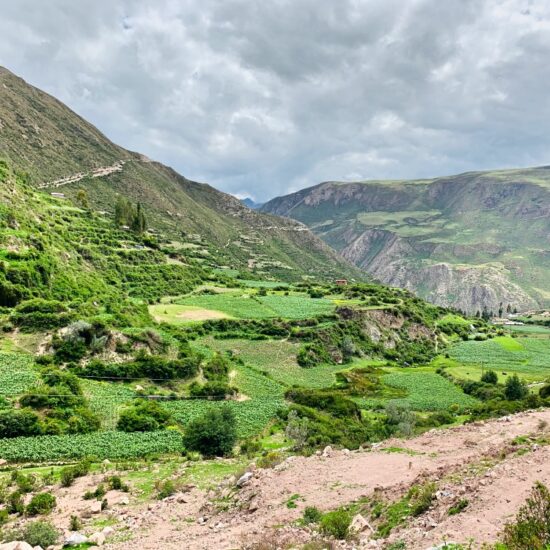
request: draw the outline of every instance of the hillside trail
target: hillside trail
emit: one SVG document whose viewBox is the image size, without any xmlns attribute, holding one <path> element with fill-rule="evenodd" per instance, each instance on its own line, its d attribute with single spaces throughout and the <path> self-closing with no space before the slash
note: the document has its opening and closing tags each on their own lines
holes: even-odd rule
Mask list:
<svg viewBox="0 0 550 550">
<path fill-rule="evenodd" d="M 376 493 L 390 499 L 397 499 L 404 495 L 410 486 L 429 479 L 438 482 L 438 488 L 446 487 L 443 495 L 426 515 L 417 519 L 389 539 L 407 541 L 407 549 L 424 549 L 445 539 L 463 541 L 473 538 L 478 542 L 495 540 L 505 523 L 525 500 L 535 481 L 550 482 L 550 448 L 541 446 L 522 456 L 509 453 L 512 440 L 519 436 L 542 433 L 550 421 L 550 410 L 540 410 L 442 430 L 433 430 L 410 440 L 387 440 L 373 449 L 354 451 L 327 450 L 323 454 L 310 457 L 291 457 L 273 469 L 253 470 L 253 478 L 237 494 L 237 501 L 225 511 L 216 511 L 216 503 L 227 502 L 228 484 L 208 493 L 195 488 L 180 497 L 127 509 L 120 518 L 133 531 L 132 543 L 144 550 L 185 548 L 201 550 L 246 548 L 256 540 L 281 534 L 290 540 L 307 541 L 312 535 L 307 529 L 292 527 L 291 523 L 300 518 L 306 506 L 315 506 L 322 510 L 330 510 Z M 466 512 L 450 517 L 444 495 L 466 495 L 470 503 Z M 351 548 L 384 548 L 384 542 L 370 540 L 368 531 Z M 111 549 L 129 548 L 130 542 L 106 545 Z M 289 508 L 287 503 L 294 494 L 297 507 Z M 490 467 L 478 468 L 489 460 Z"/>
</svg>

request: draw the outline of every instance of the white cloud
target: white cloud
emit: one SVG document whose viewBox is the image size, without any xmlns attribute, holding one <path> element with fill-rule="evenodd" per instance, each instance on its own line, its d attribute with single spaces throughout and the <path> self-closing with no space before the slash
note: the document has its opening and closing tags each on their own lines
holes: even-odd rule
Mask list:
<svg viewBox="0 0 550 550">
<path fill-rule="evenodd" d="M 347 0 L 320 3 L 313 0 L 156 0 L 112 0 L 108 2 L 85 0 L 0 0 L 0 62 L 32 83 L 60 98 L 117 142 L 175 167 L 188 177 L 209 182 L 229 192 L 252 195 L 260 200 L 329 179 L 422 177 L 475 169 L 550 163 L 550 96 L 546 87 L 550 76 L 550 5 L 542 0 Z"/>
</svg>

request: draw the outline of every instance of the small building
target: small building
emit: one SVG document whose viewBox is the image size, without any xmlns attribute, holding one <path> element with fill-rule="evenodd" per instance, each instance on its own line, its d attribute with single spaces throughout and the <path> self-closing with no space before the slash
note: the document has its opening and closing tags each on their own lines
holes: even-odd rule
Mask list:
<svg viewBox="0 0 550 550">
<path fill-rule="evenodd" d="M 344 286 L 348 284 L 348 283 L 347 279 L 336 279 L 335 282 L 335 284 L 342 286 Z"/>
</svg>

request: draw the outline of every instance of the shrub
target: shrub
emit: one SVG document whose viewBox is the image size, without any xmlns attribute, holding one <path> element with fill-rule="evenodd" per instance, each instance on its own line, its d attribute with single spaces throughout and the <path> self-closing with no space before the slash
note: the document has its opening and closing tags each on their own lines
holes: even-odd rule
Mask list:
<svg viewBox="0 0 550 550">
<path fill-rule="evenodd" d="M 498 377 L 495 371 L 491 370 L 488 370 L 483 373 L 480 380 L 485 383 L 487 384 L 491 384 L 495 385 L 498 381 Z"/>
<path fill-rule="evenodd" d="M 351 524 L 352 518 L 350 513 L 343 509 L 333 511 L 323 514 L 320 520 L 320 529 L 322 533 L 332 536 L 337 539 L 344 540 L 349 537 L 349 529 Z"/>
<path fill-rule="evenodd" d="M 10 514 L 20 514 L 24 513 L 25 508 L 22 494 L 18 491 L 15 491 L 9 495 L 7 501 L 7 509 Z"/>
<path fill-rule="evenodd" d="M 516 373 L 507 379 L 505 386 L 505 395 L 507 400 L 519 400 L 524 398 L 528 395 L 529 391 L 524 381 L 520 380 Z"/>
<path fill-rule="evenodd" d="M 305 524 L 318 523 L 322 517 L 322 513 L 315 507 L 309 506 L 305 508 L 303 515 L 303 520 Z"/>
<path fill-rule="evenodd" d="M 88 474 L 90 470 L 91 465 L 90 461 L 86 460 L 82 460 L 77 464 L 73 466 L 62 468 L 60 476 L 61 487 L 67 487 L 71 486 L 76 478 L 82 477 Z"/>
<path fill-rule="evenodd" d="M 546 384 L 540 388 L 539 392 L 539 396 L 543 399 L 550 397 L 550 384 Z"/>
<path fill-rule="evenodd" d="M 157 487 L 157 499 L 161 500 L 170 496 L 176 493 L 176 486 L 173 480 L 166 480 L 159 483 Z"/>
<path fill-rule="evenodd" d="M 469 503 L 470 502 L 466 499 L 461 499 L 455 504 L 449 508 L 448 513 L 450 515 L 455 515 L 462 512 L 462 511 L 466 509 Z"/>
<path fill-rule="evenodd" d="M 44 515 L 49 513 L 55 508 L 57 503 L 55 496 L 50 493 L 40 493 L 33 496 L 26 508 L 26 512 L 28 516 Z"/>
<path fill-rule="evenodd" d="M 26 409 L 15 410 L 0 410 L 0 438 L 10 438 L 24 436 L 33 436 L 40 435 L 42 431 L 40 420 L 37 414 L 30 410 Z"/>
<path fill-rule="evenodd" d="M 113 490 L 117 490 L 119 491 L 128 492 L 129 488 L 127 484 L 125 484 L 119 476 L 112 476 L 108 478 L 109 489 Z"/>
<path fill-rule="evenodd" d="M 410 489 L 408 494 L 410 510 L 412 516 L 418 516 L 428 510 L 434 498 L 435 489 L 436 487 L 434 483 L 428 483 L 421 486 L 415 486 Z"/>
<path fill-rule="evenodd" d="M 225 406 L 220 409 L 211 409 L 202 416 L 192 421 L 187 425 L 183 440 L 186 448 L 192 451 L 197 451 L 207 457 L 220 456 L 226 456 L 230 454 L 237 439 L 235 414 L 229 407 Z"/>
<path fill-rule="evenodd" d="M 59 538 L 60 534 L 56 528 L 51 523 L 44 521 L 35 521 L 26 524 L 21 530 L 16 532 L 16 538 L 9 537 L 13 540 L 22 540 L 34 547 L 37 546 L 44 548 L 55 545 Z"/>
<path fill-rule="evenodd" d="M 507 549 L 511 550 L 538 549 L 542 549 L 547 548 L 550 543 L 550 493 L 547 488 L 542 483 L 537 482 L 533 488 L 530 496 L 524 505 L 520 509 L 516 517 L 515 522 L 507 524 L 504 529 L 503 536 L 503 541 Z"/>
<path fill-rule="evenodd" d="M 147 401 L 138 403 L 127 409 L 121 412 L 117 426 L 117 430 L 128 432 L 137 432 L 154 431 L 167 426 L 171 419 L 170 413 L 159 405 L 156 401 Z"/>
</svg>

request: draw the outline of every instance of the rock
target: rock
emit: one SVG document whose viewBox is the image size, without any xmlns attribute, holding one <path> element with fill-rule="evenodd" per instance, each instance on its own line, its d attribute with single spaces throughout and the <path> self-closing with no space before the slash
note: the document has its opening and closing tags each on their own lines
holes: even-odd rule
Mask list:
<svg viewBox="0 0 550 550">
<path fill-rule="evenodd" d="M 122 496 L 117 503 L 119 505 L 125 505 L 123 506 L 129 505 L 129 498 L 126 496 Z"/>
<path fill-rule="evenodd" d="M 90 508 L 90 512 L 93 514 L 99 514 L 102 510 L 102 503 L 99 501 L 95 501 L 91 503 Z"/>
<path fill-rule="evenodd" d="M 102 532 L 95 532 L 97 533 L 93 533 L 88 539 L 88 542 L 92 543 L 98 546 L 102 546 L 105 542 L 106 537 L 105 536 Z"/>
<path fill-rule="evenodd" d="M 114 528 L 110 526 L 106 526 L 102 531 L 103 535 L 106 537 L 107 537 L 113 533 L 114 533 Z"/>
<path fill-rule="evenodd" d="M 326 446 L 323 451 L 322 453 L 322 457 L 329 457 L 332 455 L 332 451 L 333 451 L 331 446 Z"/>
<path fill-rule="evenodd" d="M 88 538 L 82 534 L 78 532 L 73 532 L 72 534 L 68 536 L 65 540 L 65 546 L 76 546 L 88 542 Z"/>
<path fill-rule="evenodd" d="M 23 541 L 14 541 L 8 543 L 0 544 L 0 550 L 33 550 L 33 547 L 29 544 Z"/>
<path fill-rule="evenodd" d="M 246 473 L 242 475 L 236 483 L 236 486 L 240 488 L 244 486 L 248 483 L 249 483 L 253 476 L 252 472 L 246 472 Z"/>
<path fill-rule="evenodd" d="M 356 514 L 353 518 L 350 527 L 350 531 L 355 533 L 359 533 L 371 528 L 367 520 L 360 514 Z"/>
</svg>

